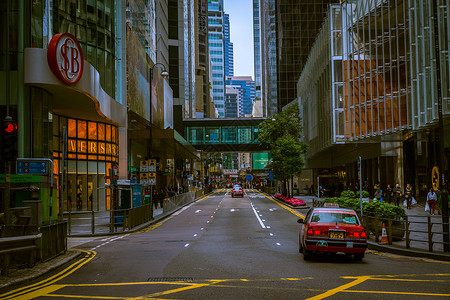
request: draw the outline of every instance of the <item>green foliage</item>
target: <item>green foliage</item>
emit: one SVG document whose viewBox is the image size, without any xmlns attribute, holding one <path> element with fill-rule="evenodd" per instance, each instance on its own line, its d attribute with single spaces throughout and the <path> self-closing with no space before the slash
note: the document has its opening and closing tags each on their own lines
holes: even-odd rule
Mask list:
<svg viewBox="0 0 450 300">
<path fill-rule="evenodd" d="M 270 165 L 274 172 L 280 174 L 284 180 L 300 174 L 304 166 L 304 154 L 307 150 L 307 144 L 300 141 L 301 133 L 301 126 L 300 111 L 298 105 L 291 105 L 280 113 L 270 117 L 261 123 L 258 127 L 258 141 L 269 146 L 272 159 Z"/>
<path fill-rule="evenodd" d="M 385 202 L 374 200 L 375 201 L 363 202 L 363 210 L 365 215 L 372 216 L 376 216 L 379 218 L 389 219 L 389 215 L 391 219 L 400 219 L 405 217 L 406 215 L 403 207 L 399 206 L 392 205 Z M 342 197 L 325 198 L 323 202 L 330 203 L 337 203 L 341 207 L 349 208 L 353 209 L 358 212 L 360 211 L 360 199 L 354 197 L 352 198 L 340 196 Z"/>
<path fill-rule="evenodd" d="M 364 190 L 362 192 L 362 198 L 368 198 L 370 196 L 369 192 L 368 192 Z M 359 198 L 360 193 L 358 190 L 356 193 L 356 197 Z"/>
<path fill-rule="evenodd" d="M 346 190 L 341 192 L 341 197 L 348 198 L 356 198 L 356 194 L 352 191 L 350 190 Z"/>
</svg>

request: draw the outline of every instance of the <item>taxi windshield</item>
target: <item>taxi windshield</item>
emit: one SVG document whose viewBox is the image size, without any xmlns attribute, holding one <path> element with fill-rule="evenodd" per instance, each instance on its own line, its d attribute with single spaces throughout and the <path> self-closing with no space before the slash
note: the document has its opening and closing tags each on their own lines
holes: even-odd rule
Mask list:
<svg viewBox="0 0 450 300">
<path fill-rule="evenodd" d="M 311 222 L 330 223 L 335 223 L 354 224 L 358 224 L 357 217 L 353 214 L 348 213 L 344 212 L 315 212 L 311 218 Z"/>
</svg>

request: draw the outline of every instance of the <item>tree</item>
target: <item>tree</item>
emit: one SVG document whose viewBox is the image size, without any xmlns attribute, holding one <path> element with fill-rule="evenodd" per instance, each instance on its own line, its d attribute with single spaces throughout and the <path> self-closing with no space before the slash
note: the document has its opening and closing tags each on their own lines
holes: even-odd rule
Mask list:
<svg viewBox="0 0 450 300">
<path fill-rule="evenodd" d="M 262 143 L 268 145 L 272 156 L 271 167 L 273 171 L 280 176 L 283 183 L 283 194 L 288 194 L 287 184 L 288 180 L 293 181 L 293 177 L 301 174 L 304 166 L 304 154 L 307 150 L 308 145 L 300 140 L 302 127 L 299 108 L 297 104 L 290 106 L 280 113 L 272 116 L 261 123 L 258 128 L 258 140 Z"/>
</svg>

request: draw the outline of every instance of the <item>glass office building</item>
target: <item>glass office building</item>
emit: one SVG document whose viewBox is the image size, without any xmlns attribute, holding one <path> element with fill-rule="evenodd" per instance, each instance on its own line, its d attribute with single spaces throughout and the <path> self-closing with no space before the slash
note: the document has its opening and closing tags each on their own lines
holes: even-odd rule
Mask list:
<svg viewBox="0 0 450 300">
<path fill-rule="evenodd" d="M 398 183 L 402 186 L 412 183 L 416 197 L 424 197 L 431 182 L 431 170 L 436 166 L 440 166 L 439 147 L 443 142 L 447 159 L 450 155 L 450 140 L 440 141 L 438 123 L 438 96 L 440 88 L 445 138 L 450 136 L 449 115 L 449 74 L 448 47 L 449 43 L 448 18 L 448 6 L 442 5 L 437 8 L 438 26 L 434 28 L 433 17 L 433 1 L 346 1 L 339 5 L 331 5 L 326 19 L 316 40 L 297 86 L 298 96 L 302 107 L 305 139 L 310 145 L 307 166 L 318 170 L 327 169 L 344 175 L 340 177 L 349 183 L 357 181 L 357 157 L 362 156 L 363 180 L 368 182 L 369 187 L 378 182 L 383 185 Z M 439 51 L 435 51 L 435 38 L 439 39 Z M 436 66 L 436 53 L 440 55 Z"/>
<path fill-rule="evenodd" d="M 212 66 L 212 80 L 213 101 L 220 117 L 224 117 L 225 93 L 225 65 L 224 44 L 225 40 L 224 37 L 223 14 L 223 0 L 208 0 L 208 27 L 209 33 L 208 37 L 209 43 L 209 53 Z"/>
</svg>

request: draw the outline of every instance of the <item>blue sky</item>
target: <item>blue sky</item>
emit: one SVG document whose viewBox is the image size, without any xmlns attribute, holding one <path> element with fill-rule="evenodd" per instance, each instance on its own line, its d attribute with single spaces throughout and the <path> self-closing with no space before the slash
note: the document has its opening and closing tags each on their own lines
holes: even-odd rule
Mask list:
<svg viewBox="0 0 450 300">
<path fill-rule="evenodd" d="M 224 11 L 230 15 L 230 38 L 234 48 L 234 74 L 237 76 L 251 76 L 254 80 L 254 67 L 253 60 L 254 62 L 253 49 L 253 15 L 252 0 L 224 0 Z"/>
</svg>

